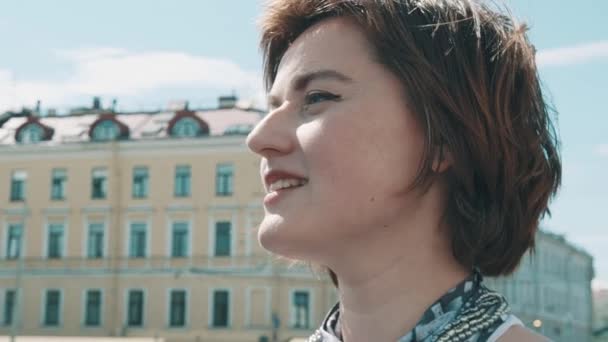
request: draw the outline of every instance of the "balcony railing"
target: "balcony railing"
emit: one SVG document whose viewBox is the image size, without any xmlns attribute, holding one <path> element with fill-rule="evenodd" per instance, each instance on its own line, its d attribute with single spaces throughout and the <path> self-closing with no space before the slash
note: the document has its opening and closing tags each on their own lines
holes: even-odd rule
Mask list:
<svg viewBox="0 0 608 342">
<path fill-rule="evenodd" d="M 257 273 L 278 274 L 303 274 L 311 273 L 308 267 L 299 265 L 293 266 L 277 260 L 271 256 L 228 256 L 218 257 L 203 255 L 194 255 L 183 257 L 153 256 L 138 258 L 125 256 L 121 257 L 90 258 L 84 257 L 67 257 L 50 259 L 42 257 L 25 257 L 18 259 L 0 259 L 0 275 L 6 275 L 18 272 L 26 274 L 63 274 L 67 273 L 80 274 L 115 273 L 156 273 L 161 272 L 170 273 L 181 272 L 201 274 L 246 274 Z"/>
</svg>

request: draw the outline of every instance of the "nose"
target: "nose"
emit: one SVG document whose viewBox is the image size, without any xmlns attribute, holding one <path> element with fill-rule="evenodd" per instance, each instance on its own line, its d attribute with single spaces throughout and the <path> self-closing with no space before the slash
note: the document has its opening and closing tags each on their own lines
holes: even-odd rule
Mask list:
<svg viewBox="0 0 608 342">
<path fill-rule="evenodd" d="M 294 136 L 293 132 L 295 131 L 294 123 L 289 114 L 289 106 L 286 101 L 282 106 L 271 111 L 261 120 L 247 136 L 246 143 L 249 149 L 260 156 L 267 158 L 274 156 L 289 154 L 293 149 L 295 145 Z"/>
</svg>

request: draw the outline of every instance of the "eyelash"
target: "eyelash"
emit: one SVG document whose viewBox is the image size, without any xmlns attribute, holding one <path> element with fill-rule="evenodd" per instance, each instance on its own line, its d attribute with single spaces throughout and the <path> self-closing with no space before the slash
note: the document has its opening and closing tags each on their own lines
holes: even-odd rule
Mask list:
<svg viewBox="0 0 608 342">
<path fill-rule="evenodd" d="M 318 91 L 314 91 L 307 94 L 306 95 L 304 99 L 304 109 L 306 109 L 311 105 L 313 105 L 319 103 L 323 101 L 337 101 L 341 99 L 342 98 L 338 95 L 333 94 L 326 92 Z"/>
</svg>

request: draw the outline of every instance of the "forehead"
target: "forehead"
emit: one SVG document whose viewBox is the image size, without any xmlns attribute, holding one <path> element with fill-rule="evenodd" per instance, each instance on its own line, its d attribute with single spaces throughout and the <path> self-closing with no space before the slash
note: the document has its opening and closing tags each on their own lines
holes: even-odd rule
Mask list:
<svg viewBox="0 0 608 342">
<path fill-rule="evenodd" d="M 354 20 L 347 18 L 334 18 L 323 20 L 304 31 L 289 47 L 280 62 L 273 88 L 282 87 L 293 77 L 298 74 L 325 69 L 331 69 L 347 74 L 355 79 L 357 72 L 365 68 L 366 64 L 372 63 L 372 47 L 369 43 L 363 31 Z"/>
</svg>

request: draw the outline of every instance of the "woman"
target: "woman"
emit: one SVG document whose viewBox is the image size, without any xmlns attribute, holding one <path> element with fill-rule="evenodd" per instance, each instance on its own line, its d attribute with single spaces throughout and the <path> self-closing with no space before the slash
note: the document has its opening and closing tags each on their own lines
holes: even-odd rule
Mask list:
<svg viewBox="0 0 608 342">
<path fill-rule="evenodd" d="M 560 182 L 561 167 L 555 134 L 541 93 L 534 60 L 534 49 L 527 41 L 524 27 L 485 5 L 469 0 L 277 0 L 269 3 L 261 25 L 269 112 L 247 138 L 249 148 L 261 156 L 261 175 L 267 193 L 264 199 L 265 216 L 257 234 L 261 245 L 272 253 L 326 267 L 339 292 L 339 300 L 310 341 L 539 341 L 545 339 L 528 330 L 510 312 L 505 298 L 482 285 L 482 276 L 508 275 L 516 268 L 523 254 L 533 246 L 537 226 Z"/>
</svg>

